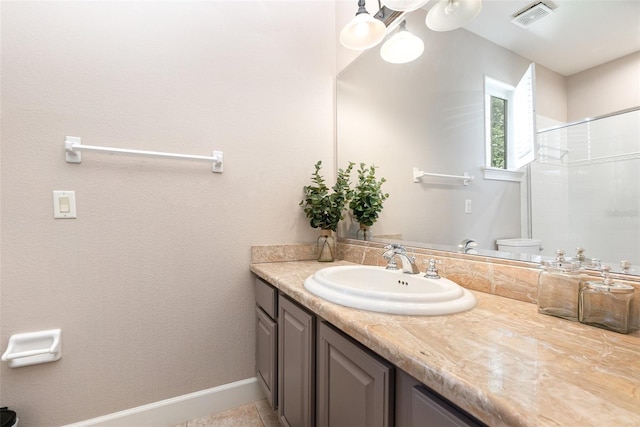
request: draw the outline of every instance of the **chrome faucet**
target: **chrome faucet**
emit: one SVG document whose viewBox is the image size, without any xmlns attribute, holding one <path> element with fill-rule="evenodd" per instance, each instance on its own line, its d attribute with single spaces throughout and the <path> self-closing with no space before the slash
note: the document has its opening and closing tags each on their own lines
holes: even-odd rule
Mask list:
<svg viewBox="0 0 640 427">
<path fill-rule="evenodd" d="M 469 253 L 474 254 L 478 252 L 475 249 L 478 244 L 478 242 L 473 239 L 464 239 L 458 244 L 458 248 L 460 248 L 462 253 Z"/>
<path fill-rule="evenodd" d="M 402 269 L 403 273 L 412 274 L 418 274 L 419 270 L 415 263 L 415 256 L 410 256 L 402 245 L 392 244 L 384 247 L 386 250 L 382 255 L 388 262 L 386 269 L 393 270 L 397 270 L 396 257 L 400 259 L 402 263 Z"/>
</svg>

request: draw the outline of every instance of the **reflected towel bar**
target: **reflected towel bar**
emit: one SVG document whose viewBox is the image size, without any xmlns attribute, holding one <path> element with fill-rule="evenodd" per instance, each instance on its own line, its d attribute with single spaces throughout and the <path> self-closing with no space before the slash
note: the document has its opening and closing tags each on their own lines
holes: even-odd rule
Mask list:
<svg viewBox="0 0 640 427">
<path fill-rule="evenodd" d="M 430 177 L 443 178 L 455 180 L 462 180 L 463 185 L 467 186 L 470 182 L 474 180 L 474 176 L 470 176 L 466 173 L 460 176 L 458 175 L 451 175 L 443 174 L 429 173 L 422 171 L 415 167 L 413 169 L 413 182 L 416 183 L 420 182 L 420 178 L 425 177 Z"/>
<path fill-rule="evenodd" d="M 564 157 L 568 155 L 571 152 L 567 149 L 559 148 L 551 146 L 540 144 L 540 145 L 537 151 L 538 156 L 542 158 L 543 157 L 558 160 L 562 162 L 564 161 Z M 547 151 L 554 151 L 560 154 L 551 154 Z"/>
<path fill-rule="evenodd" d="M 81 151 L 94 151 L 110 153 L 125 154 L 176 159 L 209 161 L 213 163 L 212 172 L 219 173 L 223 172 L 223 151 L 213 151 L 213 156 L 205 156 L 182 154 L 160 152 L 140 150 L 116 148 L 86 145 L 82 145 L 81 138 L 77 137 L 67 136 L 65 140 L 65 160 L 69 163 L 81 163 Z"/>
</svg>

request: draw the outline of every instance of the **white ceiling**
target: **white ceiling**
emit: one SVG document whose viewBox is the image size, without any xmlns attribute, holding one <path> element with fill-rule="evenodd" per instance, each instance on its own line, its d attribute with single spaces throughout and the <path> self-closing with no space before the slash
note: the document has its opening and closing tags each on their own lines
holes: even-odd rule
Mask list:
<svg viewBox="0 0 640 427">
<path fill-rule="evenodd" d="M 544 0 L 545 4 L 554 10 L 552 14 L 524 29 L 510 22 L 514 15 L 538 1 L 532 0 L 483 0 L 482 9 L 478 17 L 464 28 L 512 51 L 563 75 L 568 76 L 640 50 L 640 0 Z M 423 8 L 429 10 L 436 1 L 432 0 Z"/>
</svg>

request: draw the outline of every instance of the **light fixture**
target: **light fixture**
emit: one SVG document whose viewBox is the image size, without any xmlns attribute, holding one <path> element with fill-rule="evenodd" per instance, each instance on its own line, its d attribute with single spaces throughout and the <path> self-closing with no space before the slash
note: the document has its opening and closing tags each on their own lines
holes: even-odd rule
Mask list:
<svg viewBox="0 0 640 427">
<path fill-rule="evenodd" d="M 342 45 L 350 49 L 358 50 L 362 50 L 370 48 L 380 43 L 386 34 L 386 25 L 381 21 L 372 17 L 365 8 L 365 0 L 359 0 L 358 3 L 359 8 L 355 16 L 342 30 L 340 34 L 340 40 Z"/>
<path fill-rule="evenodd" d="M 390 9 L 397 11 L 402 11 L 407 12 L 416 10 L 421 7 L 425 5 L 429 0 L 382 0 L 382 3 Z"/>
<path fill-rule="evenodd" d="M 401 64 L 410 62 L 418 58 L 424 52 L 424 43 L 420 38 L 410 33 L 406 28 L 406 21 L 403 20 L 400 24 L 398 31 L 383 44 L 380 51 L 380 54 L 383 60 L 390 63 Z"/>
<path fill-rule="evenodd" d="M 465 25 L 472 21 L 480 12 L 482 5 L 481 0 L 440 0 L 437 4 L 432 7 L 429 11 L 426 18 L 426 24 L 431 30 L 438 31 L 448 31 L 456 29 Z"/>
</svg>

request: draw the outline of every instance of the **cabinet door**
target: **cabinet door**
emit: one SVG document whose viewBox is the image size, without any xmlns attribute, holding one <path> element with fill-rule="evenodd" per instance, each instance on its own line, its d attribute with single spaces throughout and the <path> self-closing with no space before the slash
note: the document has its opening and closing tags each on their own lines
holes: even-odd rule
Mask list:
<svg viewBox="0 0 640 427">
<path fill-rule="evenodd" d="M 279 301 L 278 327 L 279 331 L 278 338 L 278 413 L 281 423 L 286 427 L 309 427 L 314 425 L 315 369 L 314 316 L 281 295 Z"/>
<path fill-rule="evenodd" d="M 396 427 L 476 427 L 485 425 L 440 396 L 403 371 L 397 369 L 396 376 Z"/>
<path fill-rule="evenodd" d="M 256 307 L 256 375 L 265 395 L 273 408 L 277 407 L 277 325 L 261 308 Z"/>
<path fill-rule="evenodd" d="M 326 323 L 320 322 L 318 332 L 318 426 L 323 427 L 387 427 L 392 425 L 393 385 L 393 366 L 349 339 Z"/>
</svg>

